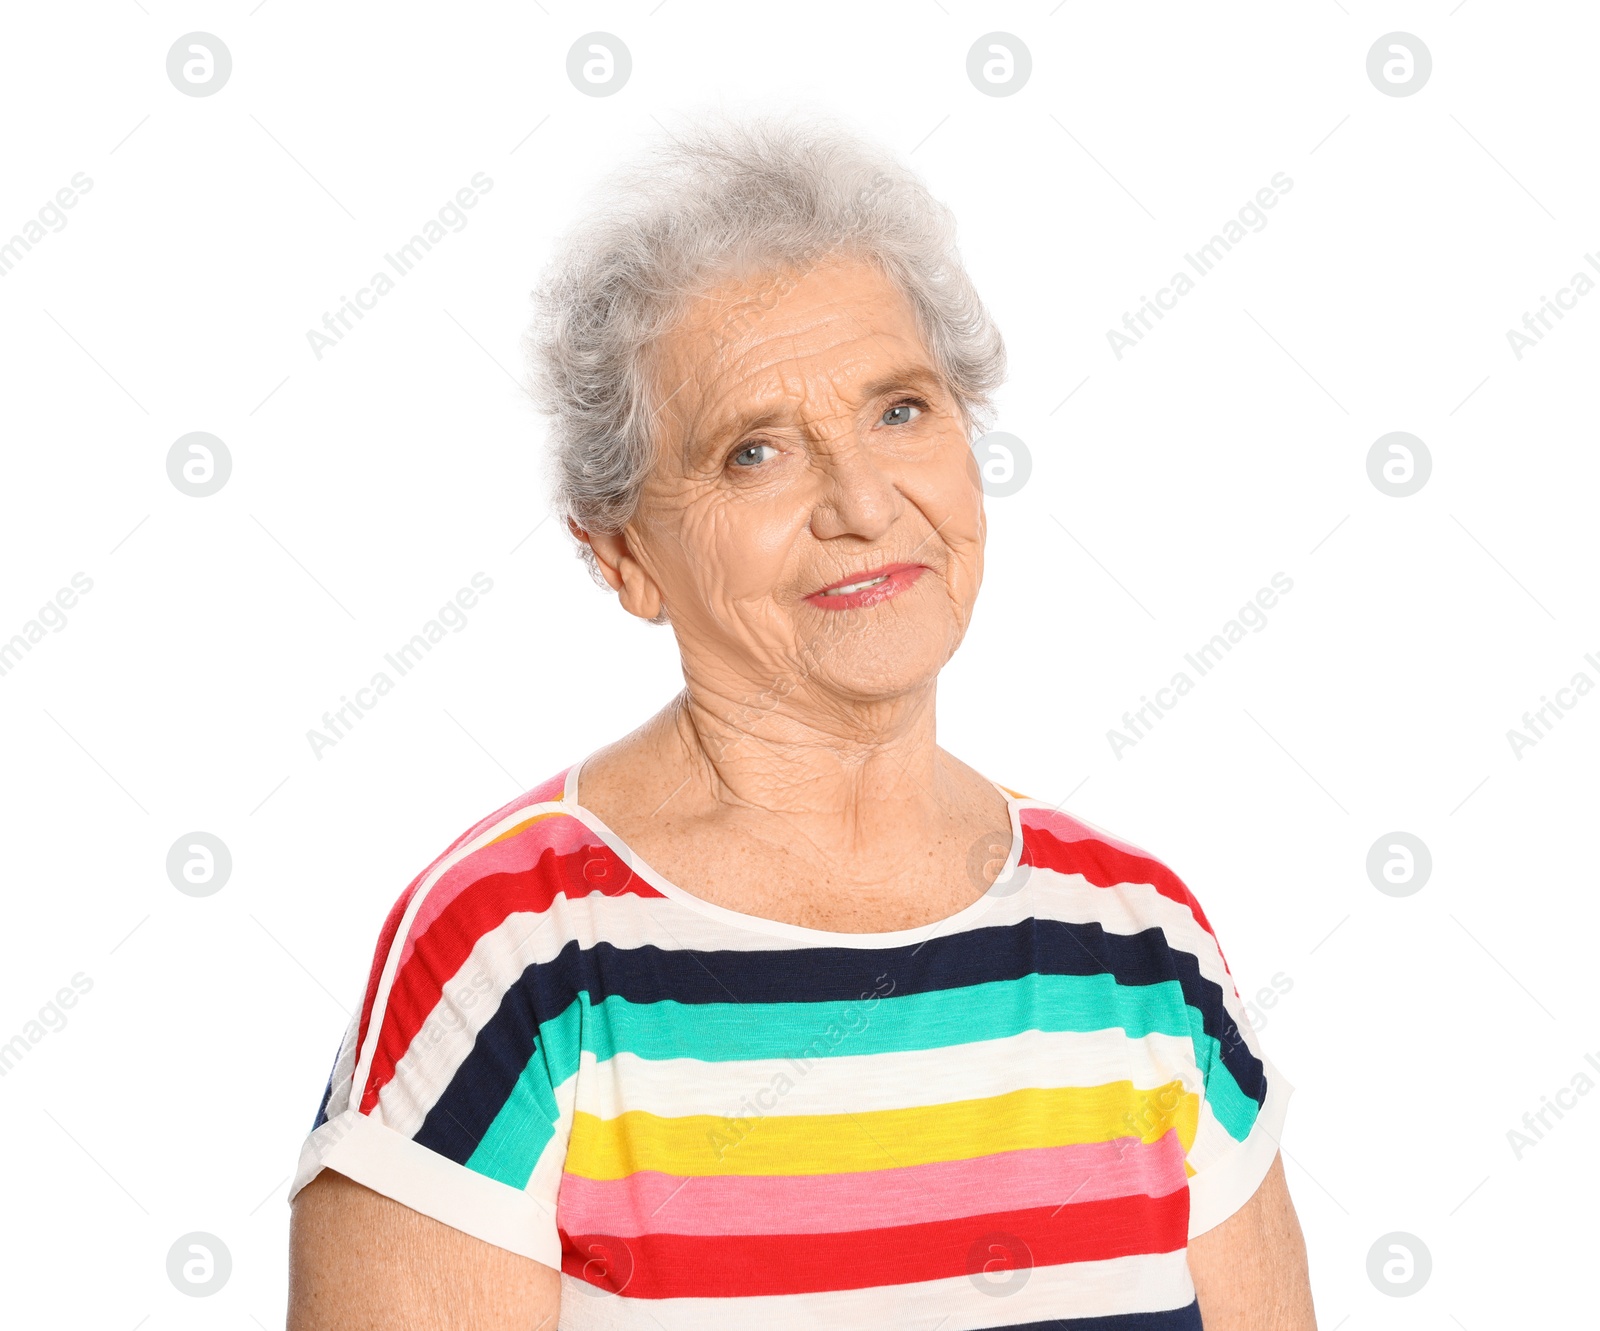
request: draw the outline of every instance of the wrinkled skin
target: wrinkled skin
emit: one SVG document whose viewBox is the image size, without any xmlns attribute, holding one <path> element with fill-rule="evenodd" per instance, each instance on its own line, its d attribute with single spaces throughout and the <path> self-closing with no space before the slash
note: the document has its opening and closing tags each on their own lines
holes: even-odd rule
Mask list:
<svg viewBox="0 0 1600 1331">
<path fill-rule="evenodd" d="M 887 723 L 869 703 L 926 687 L 955 649 L 970 619 L 982 574 L 984 515 L 965 424 L 953 399 L 939 386 L 907 305 L 877 270 L 839 263 L 805 274 L 767 315 L 738 317 L 741 301 L 720 294 L 702 300 L 667 346 L 659 376 L 667 403 L 659 422 L 667 436 L 628 542 L 605 541 L 596 551 L 618 560 L 625 606 L 638 614 L 666 599 L 683 655 L 690 691 L 729 698 L 755 693 L 821 659 L 793 699 L 795 709 L 834 714 L 840 730 Z M 850 614 L 847 627 L 802 597 L 841 576 L 897 560 L 926 563 L 934 575 L 873 610 Z M 740 430 L 739 420 L 759 417 L 770 423 Z M 873 381 L 893 379 L 877 393 L 864 391 Z"/>
</svg>

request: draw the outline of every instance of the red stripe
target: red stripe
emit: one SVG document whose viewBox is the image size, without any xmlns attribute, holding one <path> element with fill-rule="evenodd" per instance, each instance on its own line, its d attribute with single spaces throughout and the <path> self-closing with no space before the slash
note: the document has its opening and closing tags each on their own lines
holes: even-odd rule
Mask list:
<svg viewBox="0 0 1600 1331">
<path fill-rule="evenodd" d="M 1065 841 L 1055 837 L 1047 827 L 1035 825 L 1025 828 L 1022 863 L 1066 874 L 1079 874 L 1096 887 L 1108 887 L 1126 884 L 1151 884 L 1162 895 L 1188 908 L 1198 923 L 1215 938 L 1214 932 L 1198 902 L 1183 882 L 1165 865 L 1153 858 L 1124 851 L 1095 838 Z"/>
<path fill-rule="evenodd" d="M 363 1047 L 382 971 L 401 921 L 412 897 L 419 885 L 458 848 L 520 807 L 555 799 L 563 792 L 567 768 L 560 773 L 545 780 L 479 821 L 462 833 L 411 882 L 391 908 L 380 931 L 364 996 L 356 1046 L 358 1051 Z"/>
<path fill-rule="evenodd" d="M 375 950 L 363 1000 L 356 1047 L 358 1053 L 364 1044 L 384 964 L 411 898 L 429 870 L 424 870 L 405 890 L 391 908 L 383 923 Z"/>
<path fill-rule="evenodd" d="M 488 873 L 462 887 L 451 902 L 412 944 L 410 954 L 396 975 L 385 1006 L 374 1059 L 359 1106 L 361 1112 L 370 1113 L 404 1053 L 440 999 L 444 985 L 460 971 L 480 937 L 498 927 L 514 912 L 546 912 L 558 896 L 571 900 L 599 893 L 608 896 L 634 895 L 656 897 L 662 895 L 633 873 L 609 848 L 596 841 L 573 853 L 562 854 L 546 847 L 530 867 L 514 872 Z M 451 868 L 452 875 L 469 871 L 470 858 Z M 405 946 L 404 940 L 391 940 L 391 946 Z"/>
<path fill-rule="evenodd" d="M 1007 1271 L 1178 1250 L 1186 1247 L 1189 1206 L 1187 1187 L 1159 1199 L 1142 1195 L 871 1230 L 822 1234 L 703 1236 L 657 1234 L 625 1239 L 604 1235 L 563 1235 L 562 1271 L 605 1290 L 639 1298 L 740 1297 L 810 1293 L 974 1276 L 993 1286 L 1008 1283 Z"/>
</svg>

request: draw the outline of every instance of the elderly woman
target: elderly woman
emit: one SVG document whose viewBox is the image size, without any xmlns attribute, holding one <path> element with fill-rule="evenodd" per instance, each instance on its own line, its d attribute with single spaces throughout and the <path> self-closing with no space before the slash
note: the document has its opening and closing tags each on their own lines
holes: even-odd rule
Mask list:
<svg viewBox="0 0 1600 1331">
<path fill-rule="evenodd" d="M 363 1003 L 343 1042 L 293 1184 L 291 1329 L 512 1328 L 1068 1328 L 1127 1331 L 1314 1327 L 1303 1246 L 1276 1149 L 1290 1087 L 1263 1056 L 1206 915 L 1182 882 L 1153 855 L 980 774 L 936 744 L 936 679 L 965 634 L 982 578 L 986 513 L 973 447 L 1004 369 L 1003 342 L 958 260 L 951 216 L 906 168 L 837 125 L 773 121 L 707 127 L 669 142 L 611 181 L 549 270 L 530 342 L 555 444 L 557 498 L 584 558 L 632 616 L 672 626 L 685 688 L 646 724 L 537 785 L 460 835 L 400 896 L 382 927 Z"/>
</svg>

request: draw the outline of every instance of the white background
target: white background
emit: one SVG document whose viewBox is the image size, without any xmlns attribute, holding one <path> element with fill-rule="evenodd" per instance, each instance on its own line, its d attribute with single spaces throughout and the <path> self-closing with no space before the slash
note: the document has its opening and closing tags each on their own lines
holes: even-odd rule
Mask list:
<svg viewBox="0 0 1600 1331">
<path fill-rule="evenodd" d="M 1505 334 L 1600 252 L 1594 141 L 1600 25 L 1590 5 L 1325 0 L 1223 5 L 941 3 L 354 5 L 105 3 L 7 6 L 0 52 L 0 239 L 21 229 L 77 171 L 94 186 L 0 281 L 2 641 L 81 571 L 94 587 L 0 682 L 6 887 L 0 1042 L 19 1034 L 75 973 L 93 988 L 0 1079 L 8 1322 L 113 1329 L 282 1325 L 289 1175 L 390 902 L 460 830 L 653 713 L 679 686 L 671 631 L 634 622 L 587 579 L 541 493 L 541 423 L 517 388 L 528 293 L 580 191 L 624 153 L 696 107 L 813 104 L 845 115 L 908 158 L 960 218 L 963 254 L 1012 354 L 997 427 L 1024 439 L 1035 470 L 1021 494 L 992 501 L 988 575 L 970 637 L 943 677 L 940 742 L 994 778 L 1108 828 L 1165 859 L 1204 903 L 1246 999 L 1280 972 L 1293 984 L 1260 1028 L 1264 1049 L 1296 1086 L 1283 1145 L 1323 1327 L 1493 1328 L 1600 1317 L 1592 1276 L 1600 1093 L 1581 1098 L 1518 1160 L 1506 1134 L 1600 1054 L 1593 976 L 1597 691 L 1518 759 L 1506 732 L 1600 653 L 1594 574 L 1596 293 L 1518 360 Z M 1280 570 L 1294 590 L 1149 736 L 1117 757 L 1106 734 Z M 306 735 L 478 571 L 495 585 L 453 634 L 319 760 Z M 1280 171 L 1294 189 L 1141 343 L 1117 360 L 1105 335 Z M 305 335 L 479 171 L 493 191 L 321 361 Z M 165 1275 L 172 1241 L 198 1229 L 226 1242 L 234 1272 L 218 1295 L 189 1299 Z M 616 96 L 583 96 L 564 73 L 568 47 L 596 29 L 627 43 L 634 72 Z M 195 829 L 221 837 L 235 865 L 222 891 L 196 900 L 167 881 L 167 849 Z M 1366 1275 L 1368 1249 L 1391 1230 L 1417 1235 L 1432 1254 L 1432 1278 L 1412 1297 L 1386 1297 Z M 167 480 L 167 450 L 197 429 L 225 440 L 234 472 L 219 494 L 191 499 Z M 198 29 L 228 44 L 233 74 L 213 97 L 180 95 L 164 70 L 169 46 Z M 1368 47 L 1398 29 L 1432 50 L 1432 78 L 1415 96 L 1383 96 L 1366 77 Z M 1015 96 L 983 96 L 966 77 L 967 49 L 993 29 L 1028 45 L 1033 75 Z M 1367 850 L 1394 829 L 1422 838 L 1435 864 L 1422 891 L 1395 899 L 1368 881 Z M 1365 471 L 1372 442 L 1399 429 L 1425 440 L 1434 472 L 1411 498 L 1381 494 Z"/>
</svg>

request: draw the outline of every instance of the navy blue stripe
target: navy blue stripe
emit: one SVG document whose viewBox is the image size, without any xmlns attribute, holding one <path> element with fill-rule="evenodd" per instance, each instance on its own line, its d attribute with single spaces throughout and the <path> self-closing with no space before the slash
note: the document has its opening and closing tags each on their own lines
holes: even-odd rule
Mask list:
<svg viewBox="0 0 1600 1331">
<path fill-rule="evenodd" d="M 875 993 L 887 997 L 1019 979 L 1028 975 L 1110 975 L 1128 987 L 1177 981 L 1188 1006 L 1199 1013 L 1204 1031 L 1218 1041 L 1220 1059 L 1242 1091 L 1261 1105 L 1265 1097 L 1265 1073 L 1224 1006 L 1222 987 L 1202 976 L 1193 955 L 1170 946 L 1159 927 L 1131 935 L 1108 933 L 1101 925 L 1030 919 L 1012 925 L 972 930 L 897 949 L 811 948 L 771 952 L 689 951 L 649 946 L 625 949 L 603 942 L 584 950 L 574 940 L 549 962 L 530 966 L 509 990 L 417 1134 L 416 1141 L 463 1163 L 484 1135 L 534 1053 L 539 1023 L 563 1013 L 581 991 L 595 1004 L 615 995 L 637 1005 L 668 1001 L 683 1003 L 853 1002 Z"/>
<path fill-rule="evenodd" d="M 337 1067 L 339 1054 L 342 1050 L 342 1039 L 340 1049 L 336 1050 L 333 1066 L 331 1067 L 327 1083 L 313 1122 L 312 1132 L 327 1122 L 327 1108 L 331 1098 L 333 1074 Z"/>
<path fill-rule="evenodd" d="M 529 972 L 543 968 L 534 967 L 506 992 L 497 1011 L 480 1032 L 473 1048 L 413 1138 L 420 1144 L 464 1165 L 478 1146 L 534 1054 L 539 1022 L 564 1011 L 566 1004 L 540 1011 L 534 1001 L 536 989 L 528 983 Z"/>
<path fill-rule="evenodd" d="M 1204 1031 L 1219 1043 L 1222 1060 L 1243 1092 L 1260 1104 L 1264 1102 L 1264 1071 L 1226 1009 L 1221 985 L 1203 977 L 1193 954 L 1170 945 L 1162 929 L 1153 926 L 1132 935 L 1106 931 L 1099 922 L 1079 923 L 1030 918 L 1012 925 L 975 929 L 889 950 L 823 947 L 774 951 L 695 951 L 649 946 L 621 949 L 603 941 L 590 950 L 571 944 L 550 962 L 529 969 L 522 980 L 536 989 L 538 1010 L 548 1016 L 560 1013 L 580 989 L 596 1004 L 613 995 L 639 1005 L 668 1000 L 684 1003 L 850 1002 L 885 992 L 884 985 L 892 983 L 892 995 L 904 995 L 1019 979 L 1030 974 L 1083 976 L 1110 973 L 1121 987 L 1178 981 L 1186 1003 L 1200 1014 Z"/>
<path fill-rule="evenodd" d="M 1023 1324 L 1012 1324 L 993 1331 L 1204 1331 L 1197 1300 L 1184 1308 L 1162 1311 L 1129 1313 L 1087 1318 L 1067 1318 Z"/>
</svg>

